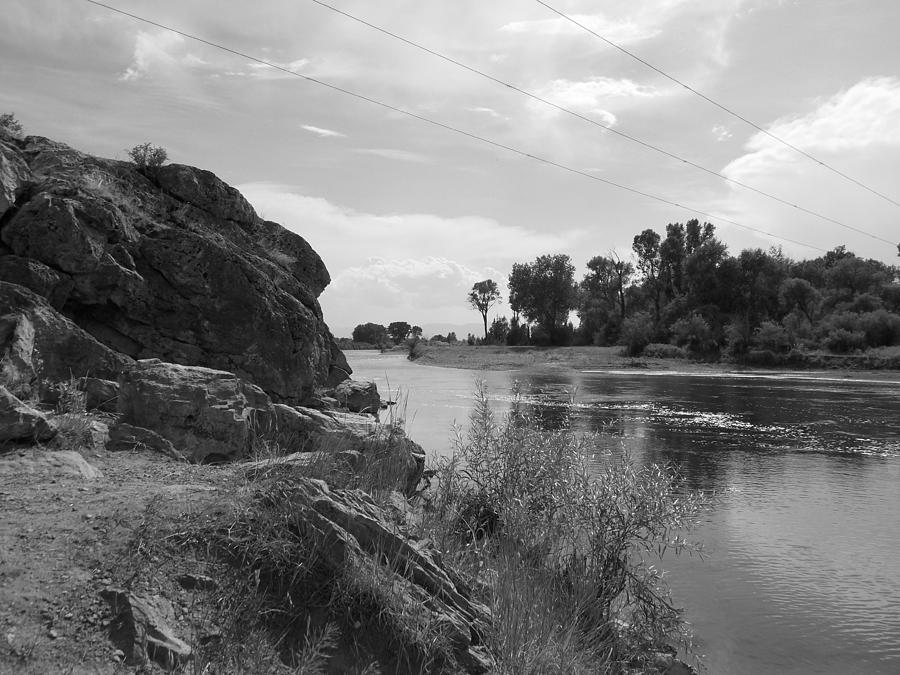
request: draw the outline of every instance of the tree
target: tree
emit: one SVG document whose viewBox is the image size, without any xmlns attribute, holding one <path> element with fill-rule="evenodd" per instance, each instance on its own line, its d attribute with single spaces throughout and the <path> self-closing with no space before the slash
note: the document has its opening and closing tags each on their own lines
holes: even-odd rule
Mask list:
<svg viewBox="0 0 900 675">
<path fill-rule="evenodd" d="M 357 325 L 354 329 L 352 335 L 353 341 L 378 345 L 386 343 L 388 338 L 387 330 L 383 325 L 371 323 Z"/>
<path fill-rule="evenodd" d="M 490 307 L 500 302 L 500 295 L 497 283 L 490 279 L 474 283 L 474 285 L 468 295 L 468 303 L 475 309 L 481 313 L 484 325 L 484 333 L 486 339 L 488 335 L 488 327 L 487 318 Z"/>
<path fill-rule="evenodd" d="M 645 286 L 654 302 L 655 318 L 658 322 L 660 315 L 660 304 L 662 288 L 662 283 L 660 275 L 662 263 L 660 249 L 660 235 L 653 230 L 649 228 L 634 237 L 632 247 L 637 259 L 637 267 L 643 276 Z"/>
<path fill-rule="evenodd" d="M 813 315 L 821 303 L 823 296 L 807 280 L 800 278 L 789 278 L 782 282 L 779 289 L 779 299 L 788 313 L 797 308 L 811 325 L 814 320 Z"/>
<path fill-rule="evenodd" d="M 387 332 L 395 344 L 399 344 L 405 340 L 409 335 L 412 329 L 409 323 L 403 321 L 391 322 L 387 328 Z"/>
<path fill-rule="evenodd" d="M 532 263 L 514 264 L 509 279 L 510 305 L 516 313 L 521 312 L 527 320 L 538 323 L 548 334 L 553 345 L 565 338 L 565 328 L 569 314 L 575 307 L 577 296 L 577 288 L 574 281 L 574 267 L 568 254 L 541 255 Z"/>
<path fill-rule="evenodd" d="M 492 323 L 489 330 L 489 337 L 491 342 L 498 344 L 505 344 L 509 331 L 509 324 L 506 316 L 495 318 Z"/>
<path fill-rule="evenodd" d="M 423 333 L 423 329 L 419 326 L 412 326 L 411 330 L 411 334 L 412 338 L 416 340 L 420 339 Z"/>
<path fill-rule="evenodd" d="M 167 160 L 167 152 L 163 147 L 152 145 L 149 141 L 135 146 L 126 152 L 138 168 L 143 171 L 152 171 L 157 169 L 163 165 Z"/>
<path fill-rule="evenodd" d="M 17 137 L 21 136 L 23 133 L 23 125 L 18 121 L 13 113 L 2 113 L 0 116 L 0 128 L 6 131 L 10 134 Z"/>
</svg>

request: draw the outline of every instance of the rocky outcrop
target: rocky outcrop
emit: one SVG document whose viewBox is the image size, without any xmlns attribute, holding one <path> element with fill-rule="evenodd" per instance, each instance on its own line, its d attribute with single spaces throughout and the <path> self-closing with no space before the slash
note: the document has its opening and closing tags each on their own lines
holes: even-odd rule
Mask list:
<svg viewBox="0 0 900 675">
<path fill-rule="evenodd" d="M 275 404 L 260 388 L 245 382 L 232 373 L 200 367 L 182 366 L 153 359 L 137 362 L 123 372 L 119 380 L 118 405 L 121 421 L 110 429 L 110 449 L 119 450 L 148 448 L 173 456 L 183 456 L 193 462 L 223 462 L 247 457 L 254 449 L 269 447 L 271 454 L 279 455 L 316 450 L 344 457 L 352 468 L 359 468 L 376 460 L 389 469 L 397 489 L 409 494 L 415 490 L 424 470 L 425 455 L 422 448 L 397 431 L 377 424 L 370 416 Z"/>
<path fill-rule="evenodd" d="M 397 606 L 408 608 L 406 618 L 419 630 L 425 625 L 433 632 L 432 639 L 446 641 L 455 659 L 465 672 L 480 673 L 489 671 L 490 661 L 479 646 L 481 633 L 488 627 L 490 611 L 475 599 L 466 583 L 448 567 L 443 565 L 438 552 L 428 542 L 418 542 L 386 517 L 386 512 L 375 504 L 369 495 L 359 490 L 331 490 L 323 481 L 299 478 L 292 482 L 292 487 L 278 497 L 290 503 L 290 511 L 303 526 L 307 536 L 312 537 L 311 549 L 316 551 L 320 562 L 332 570 L 330 577 L 346 576 L 348 570 L 370 570 L 381 567 L 379 574 L 368 573 L 368 577 L 378 578 L 382 588 L 388 588 Z"/>
<path fill-rule="evenodd" d="M 38 442 L 48 440 L 54 436 L 57 431 L 50 424 L 45 415 L 24 403 L 12 394 L 4 387 L 0 385 L 0 444 L 8 441 L 19 442 Z"/>
<path fill-rule="evenodd" d="M 171 604 L 162 597 L 146 597 L 120 589 L 106 589 L 100 593 L 112 610 L 115 617 L 110 627 L 112 641 L 125 653 L 125 662 L 130 665 L 143 665 L 150 659 L 163 667 L 166 671 L 172 671 L 186 663 L 192 654 L 190 646 L 176 636 L 170 626 L 173 614 Z"/>
<path fill-rule="evenodd" d="M 246 383 L 232 373 L 200 367 L 182 366 L 153 359 L 138 362 L 120 376 L 118 407 L 124 423 L 153 430 L 184 452 L 193 462 L 219 462 L 246 457 L 251 450 L 256 430 L 274 415 L 269 397 L 260 388 Z"/>
<path fill-rule="evenodd" d="M 330 281 L 322 260 L 302 237 L 259 217 L 241 195 L 210 172 L 183 165 L 164 166 L 150 178 L 128 163 L 95 158 L 44 138 L 30 137 L 20 141 L 5 136 L 0 142 L 0 279 L 27 287 L 107 347 L 133 359 L 159 358 L 165 361 L 229 371 L 261 387 L 274 401 L 298 404 L 308 401 L 316 387 L 334 385 L 351 372 L 324 322 L 317 298 Z"/>
<path fill-rule="evenodd" d="M 54 309 L 39 295 L 19 285 L 0 282 L 0 382 L 17 396 L 30 396 L 35 393 L 41 379 L 53 382 L 66 381 L 73 377 L 91 376 L 115 380 L 120 372 L 131 360 L 103 345 Z"/>
<path fill-rule="evenodd" d="M 352 412 L 360 412 L 369 413 L 377 416 L 381 406 L 381 399 L 375 383 L 370 381 L 345 380 L 336 386 L 332 395 L 340 405 Z"/>
</svg>

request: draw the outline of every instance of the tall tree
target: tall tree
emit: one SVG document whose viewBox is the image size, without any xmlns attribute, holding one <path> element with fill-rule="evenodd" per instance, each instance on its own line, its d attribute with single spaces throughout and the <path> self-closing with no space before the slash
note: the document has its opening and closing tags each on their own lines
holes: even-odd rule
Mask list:
<svg viewBox="0 0 900 675">
<path fill-rule="evenodd" d="M 561 330 L 567 323 L 569 314 L 575 306 L 577 290 L 574 280 L 574 267 L 568 254 L 539 256 L 533 263 L 515 264 L 509 278 L 510 304 L 514 311 L 519 312 L 528 320 L 539 324 L 549 333 L 551 341 L 557 341 L 562 334 Z"/>
<path fill-rule="evenodd" d="M 467 296 L 469 304 L 475 309 L 481 313 L 483 319 L 485 340 L 488 335 L 488 327 L 487 320 L 489 309 L 500 302 L 500 293 L 497 283 L 490 279 L 486 279 L 475 283 Z"/>
<path fill-rule="evenodd" d="M 391 322 L 387 328 L 387 332 L 395 344 L 399 344 L 408 337 L 412 329 L 409 323 L 404 321 Z"/>
<path fill-rule="evenodd" d="M 637 258 L 637 266 L 644 278 L 644 284 L 654 302 L 654 317 L 658 322 L 660 315 L 660 305 L 662 290 L 661 272 L 660 235 L 649 228 L 634 237 L 632 248 Z"/>
<path fill-rule="evenodd" d="M 382 324 L 368 323 L 357 325 L 352 332 L 352 341 L 368 343 L 374 345 L 380 345 L 387 342 L 388 336 L 386 328 Z"/>
</svg>

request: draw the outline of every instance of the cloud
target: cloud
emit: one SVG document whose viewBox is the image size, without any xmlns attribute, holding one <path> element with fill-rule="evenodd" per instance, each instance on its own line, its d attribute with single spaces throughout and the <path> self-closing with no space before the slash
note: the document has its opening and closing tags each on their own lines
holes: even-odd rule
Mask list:
<svg viewBox="0 0 900 675">
<path fill-rule="evenodd" d="M 346 137 L 346 134 L 332 130 L 311 125 L 301 125 L 301 128 L 309 132 L 326 138 L 333 137 Z"/>
<path fill-rule="evenodd" d="M 605 126 L 611 126 L 617 122 L 617 116 L 607 108 L 615 104 L 629 104 L 641 99 L 647 99 L 661 95 L 660 91 L 652 87 L 645 86 L 628 79 L 620 79 L 598 76 L 579 81 L 564 79 L 553 80 L 539 89 L 537 93 L 540 97 L 566 108 L 597 117 Z M 553 110 L 542 104 L 534 102 L 529 104 L 533 110 L 541 112 L 546 115 L 557 115 L 558 111 Z"/>
<path fill-rule="evenodd" d="M 653 37 L 659 34 L 659 30 L 646 28 L 630 20 L 618 21 L 607 20 L 603 15 L 570 15 L 573 20 L 594 31 L 612 41 L 619 43 L 633 42 Z M 499 31 L 517 34 L 540 35 L 553 35 L 583 33 L 583 29 L 562 17 L 544 19 L 520 21 L 504 24 Z"/>
<path fill-rule="evenodd" d="M 733 137 L 733 133 L 724 125 L 717 125 L 712 128 L 711 132 L 714 136 L 717 142 L 723 142 Z"/>
<path fill-rule="evenodd" d="M 890 178 L 900 173 L 900 83 L 897 78 L 868 78 L 847 89 L 817 102 L 813 110 L 801 115 L 777 120 L 767 127 L 768 131 L 863 183 L 896 199 L 899 193 Z M 728 164 L 721 172 L 729 177 L 889 241 L 897 240 L 896 207 L 820 166 L 762 133 L 757 133 L 746 142 L 744 154 Z M 895 252 L 883 242 L 777 203 L 733 186 L 722 208 L 733 220 L 825 249 L 843 244 L 858 254 L 893 262 Z M 785 246 L 804 258 L 815 251 Z"/>
<path fill-rule="evenodd" d="M 361 148 L 354 151 L 358 153 L 372 155 L 388 159 L 408 162 L 425 163 L 429 163 L 433 160 L 426 156 L 421 154 L 398 149 L 382 148 Z"/>
<path fill-rule="evenodd" d="M 311 61 L 305 57 L 287 62 L 279 62 L 272 60 L 266 59 L 271 65 L 255 62 L 246 63 L 246 71 L 229 72 L 230 75 L 244 76 L 262 80 L 272 80 L 285 79 L 295 77 L 292 73 L 299 73 L 305 70 Z"/>
<path fill-rule="evenodd" d="M 864 150 L 876 146 L 900 146 L 900 79 L 882 77 L 866 79 L 820 103 L 816 109 L 805 115 L 777 120 L 767 129 L 769 133 L 811 154 L 821 153 L 831 155 Z M 762 132 L 754 135 L 745 146 L 747 153 L 727 165 L 722 171 L 729 177 L 743 179 L 764 174 L 778 165 L 804 163 L 809 161 Z"/>
<path fill-rule="evenodd" d="M 449 217 L 419 213 L 376 215 L 338 206 L 325 199 L 298 194 L 288 186 L 266 183 L 251 183 L 237 187 L 265 218 L 277 221 L 307 239 L 326 263 L 333 281 L 321 298 L 327 322 L 337 326 L 352 326 L 364 321 L 406 320 L 415 323 L 472 322 L 472 314 L 465 302 L 465 294 L 475 281 L 491 278 L 502 284 L 513 262 L 532 259 L 538 255 L 571 250 L 572 235 L 538 233 L 478 216 Z"/>
<path fill-rule="evenodd" d="M 183 45 L 185 41 L 183 37 L 170 31 L 157 31 L 153 32 L 139 31 L 136 36 L 132 62 L 119 78 L 124 81 L 132 81 L 140 79 L 148 75 L 152 70 L 171 68 L 182 62 L 183 57 L 177 57 L 172 52 Z"/>
</svg>

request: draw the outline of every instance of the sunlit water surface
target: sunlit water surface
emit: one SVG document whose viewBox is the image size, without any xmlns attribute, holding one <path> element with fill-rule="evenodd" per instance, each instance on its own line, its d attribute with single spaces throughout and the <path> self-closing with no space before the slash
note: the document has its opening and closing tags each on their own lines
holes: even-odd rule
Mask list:
<svg viewBox="0 0 900 675">
<path fill-rule="evenodd" d="M 672 462 L 681 469 L 691 487 L 718 494 L 694 535 L 704 542 L 704 557 L 665 557 L 664 563 L 673 592 L 694 628 L 697 648 L 710 672 L 729 675 L 786 674 L 900 674 L 900 380 L 814 378 L 804 375 L 680 374 L 633 371 L 590 373 L 479 372 L 414 365 L 395 353 L 348 352 L 348 359 L 357 378 L 375 379 L 381 392 L 398 392 L 409 435 L 433 454 L 448 452 L 454 422 L 466 424 L 476 380 L 484 380 L 496 410 L 508 407 L 516 380 L 534 406 L 534 413 L 548 429 L 567 423 L 578 429 L 604 430 L 606 444 L 627 447 L 636 462 Z"/>
</svg>

